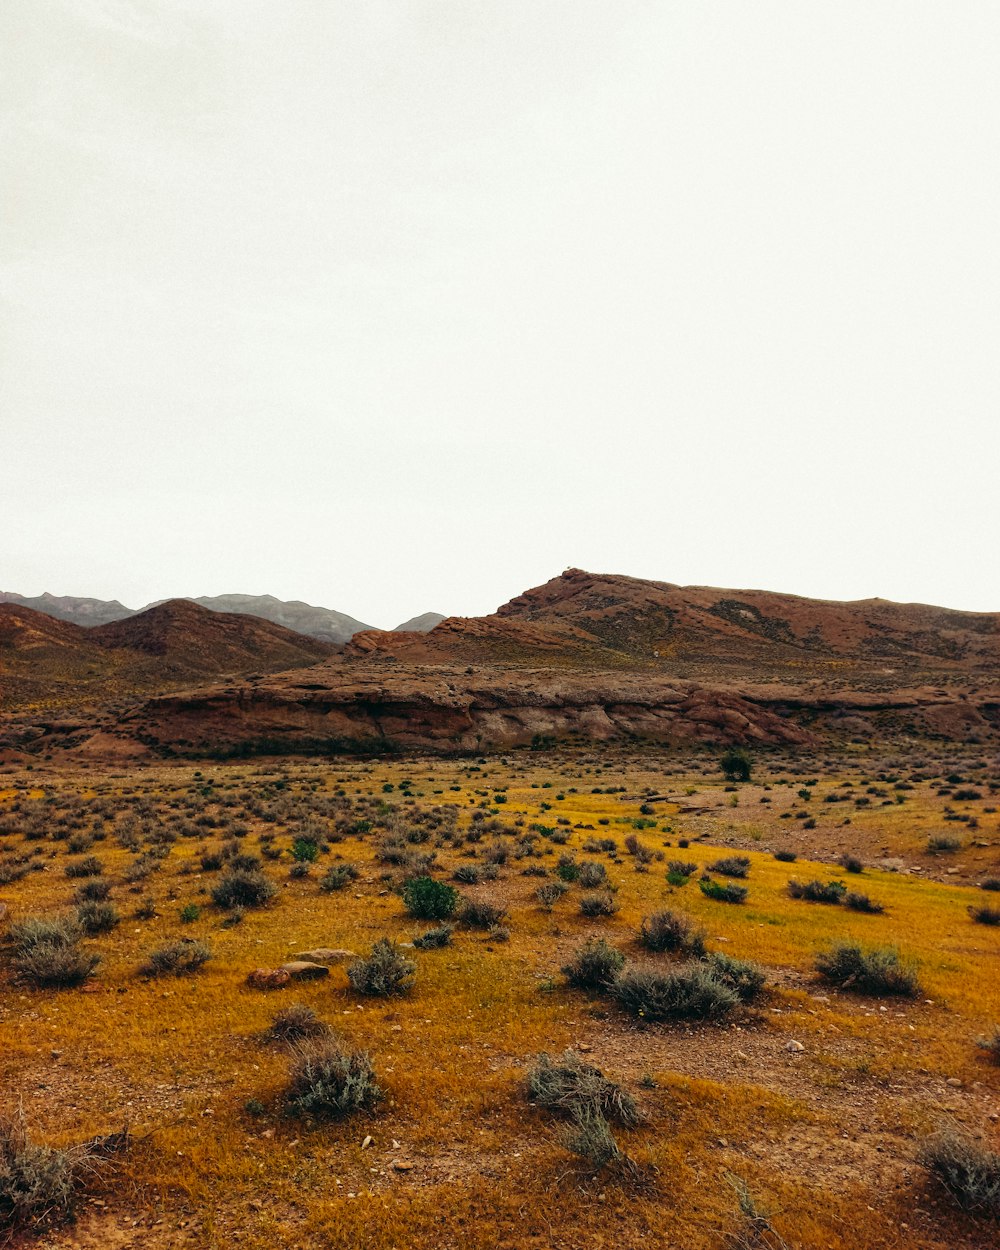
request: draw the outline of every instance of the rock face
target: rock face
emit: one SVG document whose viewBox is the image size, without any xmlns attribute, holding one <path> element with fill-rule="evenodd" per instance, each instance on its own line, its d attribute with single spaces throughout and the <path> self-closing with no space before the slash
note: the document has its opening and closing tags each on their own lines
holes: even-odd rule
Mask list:
<svg viewBox="0 0 1000 1250">
<path fill-rule="evenodd" d="M 808 745 L 915 735 L 982 741 L 1000 738 L 1000 616 L 884 602 L 832 603 L 755 591 L 727 591 L 570 571 L 481 618 L 446 618 L 428 632 L 362 631 L 340 652 L 309 668 L 162 695 L 125 714 L 102 735 L 167 753 L 234 755 L 290 751 L 319 752 L 396 750 L 470 752 L 563 741 L 644 740 L 671 743 Z"/>
</svg>

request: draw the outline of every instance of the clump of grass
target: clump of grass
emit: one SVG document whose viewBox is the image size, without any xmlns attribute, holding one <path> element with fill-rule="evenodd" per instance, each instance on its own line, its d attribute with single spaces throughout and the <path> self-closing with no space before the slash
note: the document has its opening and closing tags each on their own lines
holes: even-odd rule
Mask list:
<svg viewBox="0 0 1000 1250">
<path fill-rule="evenodd" d="M 180 939 L 161 946 L 152 951 L 145 962 L 140 968 L 140 974 L 147 977 L 190 975 L 200 970 L 212 957 L 211 949 L 203 942 L 193 939 Z"/>
<path fill-rule="evenodd" d="M 121 917 L 115 905 L 109 902 L 89 901 L 79 905 L 76 915 L 78 924 L 84 933 L 92 936 L 109 932 L 115 928 L 120 922 Z"/>
<path fill-rule="evenodd" d="M 93 973 L 101 962 L 99 955 L 81 950 L 77 945 L 54 944 L 39 942 L 17 955 L 13 962 L 14 969 L 21 978 L 40 988 L 71 988 L 84 983 Z"/>
<path fill-rule="evenodd" d="M 588 1108 L 576 1108 L 572 1114 L 572 1123 L 560 1134 L 560 1142 L 565 1148 L 585 1161 L 595 1173 L 608 1170 L 626 1175 L 634 1176 L 638 1174 L 637 1168 L 617 1144 L 605 1116 Z"/>
<path fill-rule="evenodd" d="M 88 856 L 80 860 L 67 864 L 64 871 L 66 876 L 70 878 L 83 878 L 100 876 L 103 872 L 103 863 L 95 856 Z"/>
<path fill-rule="evenodd" d="M 704 875 L 699 881 L 699 886 L 703 894 L 714 900 L 734 904 L 742 904 L 748 896 L 748 888 L 733 882 L 719 883 Z"/>
<path fill-rule="evenodd" d="M 415 918 L 426 920 L 445 920 L 454 913 L 460 899 L 460 894 L 454 887 L 424 874 L 413 878 L 405 883 L 402 890 L 402 898 L 409 914 Z"/>
<path fill-rule="evenodd" d="M 354 1112 L 373 1109 L 384 1095 L 376 1080 L 369 1056 L 362 1051 L 346 1049 L 333 1040 L 317 1040 L 300 1048 L 293 1059 L 286 1105 L 291 1114 L 326 1119 L 339 1118 Z"/>
<path fill-rule="evenodd" d="M 429 930 L 413 939 L 413 946 L 419 949 L 437 949 L 451 945 L 454 925 L 448 923 Z"/>
<path fill-rule="evenodd" d="M 368 958 L 355 959 L 346 970 L 351 985 L 357 992 L 370 996 L 387 997 L 407 993 L 413 986 L 416 970 L 416 964 L 404 956 L 395 943 L 386 938 L 377 939 Z"/>
<path fill-rule="evenodd" d="M 844 896 L 844 904 L 853 911 L 871 914 L 882 914 L 885 909 L 883 904 L 872 899 L 864 893 L 849 891 Z"/>
<path fill-rule="evenodd" d="M 622 973 L 612 985 L 611 992 L 616 1001 L 631 1015 L 652 1022 L 680 1019 L 719 1019 L 739 1004 L 739 998 L 735 992 L 716 978 L 709 969 L 697 963 L 674 971 L 664 972 L 642 969 L 631 969 Z"/>
<path fill-rule="evenodd" d="M 721 858 L 711 865 L 712 871 L 725 876 L 739 878 L 746 878 L 750 872 L 751 862 L 748 856 L 730 856 Z"/>
<path fill-rule="evenodd" d="M 637 1105 L 631 1095 L 618 1084 L 606 1078 L 598 1068 L 585 1062 L 574 1051 L 567 1051 L 555 1062 L 546 1053 L 541 1054 L 529 1070 L 527 1078 L 528 1095 L 534 1102 L 545 1108 L 571 1114 L 579 1109 L 587 1108 L 622 1126 L 632 1127 L 640 1123 L 641 1118 Z"/>
<path fill-rule="evenodd" d="M 81 935 L 79 925 L 75 919 L 67 916 L 44 917 L 40 916 L 29 916 L 9 927 L 8 940 L 17 952 L 25 952 L 39 945 L 68 947 L 77 944 Z"/>
<path fill-rule="evenodd" d="M 793 898 L 827 904 L 839 904 L 843 902 L 848 891 L 846 885 L 838 880 L 827 882 L 816 880 L 803 883 L 793 879 L 787 883 L 788 894 Z"/>
<path fill-rule="evenodd" d="M 968 1138 L 947 1129 L 933 1136 L 921 1152 L 921 1161 L 941 1182 L 963 1210 L 993 1219 L 1000 1219 L 1000 1155 Z"/>
<path fill-rule="evenodd" d="M 1000 907 L 993 907 L 985 906 L 968 906 L 968 912 L 973 922 L 985 925 L 994 926 L 1000 925 Z"/>
<path fill-rule="evenodd" d="M 37 1229 L 56 1215 L 64 1215 L 71 1211 L 81 1171 L 87 1160 L 86 1149 L 59 1150 L 35 1143 L 28 1134 L 23 1113 L 20 1109 L 13 1114 L 0 1117 L 0 1225 L 12 1232 L 31 1224 Z"/>
<path fill-rule="evenodd" d="M 639 935 L 639 942 L 648 949 L 656 952 L 671 951 L 682 951 L 700 957 L 705 953 L 704 932 L 696 927 L 690 918 L 682 914 L 666 909 L 654 913 L 642 920 Z"/>
<path fill-rule="evenodd" d="M 237 869 L 224 874 L 212 889 L 211 896 L 215 904 L 223 909 L 261 907 L 271 900 L 277 892 L 275 884 L 258 869 Z"/>
<path fill-rule="evenodd" d="M 506 911 L 502 906 L 492 903 L 487 900 L 470 900 L 465 902 L 458 913 L 458 920 L 464 927 L 473 928 L 490 929 L 500 926 L 506 917 Z"/>
<path fill-rule="evenodd" d="M 318 1017 L 314 1009 L 302 1003 L 294 1003 L 277 1012 L 264 1036 L 267 1042 L 289 1045 L 299 1044 L 305 1040 L 325 1036 L 330 1033 L 330 1026 Z"/>
<path fill-rule="evenodd" d="M 609 891 L 594 891 L 581 896 L 579 905 L 581 913 L 588 918 L 595 918 L 612 916 L 619 910 L 619 906 L 613 894 Z"/>
<path fill-rule="evenodd" d="M 914 968 L 902 963 L 896 949 L 882 948 L 865 951 L 857 945 L 839 943 L 817 957 L 815 966 L 822 977 L 835 986 L 866 995 L 916 997 L 921 990 Z"/>
<path fill-rule="evenodd" d="M 579 948 L 569 962 L 561 968 L 570 984 L 576 988 L 588 990 L 607 989 L 615 980 L 625 963 L 624 955 L 601 938 L 592 938 Z"/>
<path fill-rule="evenodd" d="M 756 964 L 720 953 L 711 953 L 706 960 L 706 964 L 712 976 L 718 981 L 733 991 L 742 1003 L 747 1004 L 755 1001 L 761 997 L 766 985 L 766 976 L 763 970 Z"/>
</svg>

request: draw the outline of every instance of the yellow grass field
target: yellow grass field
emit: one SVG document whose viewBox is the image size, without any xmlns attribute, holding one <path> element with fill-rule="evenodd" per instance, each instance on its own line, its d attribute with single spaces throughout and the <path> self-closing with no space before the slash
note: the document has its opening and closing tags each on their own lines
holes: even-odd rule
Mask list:
<svg viewBox="0 0 1000 1250">
<path fill-rule="evenodd" d="M 946 1124 L 1000 1149 L 1000 1068 L 976 1042 L 1000 1028 L 1000 927 L 973 922 L 967 909 L 1000 899 L 978 885 L 1000 871 L 996 761 L 964 758 L 960 783 L 946 783 L 949 760 L 757 760 L 753 782 L 727 788 L 712 755 L 595 750 L 515 753 L 501 759 L 269 760 L 222 764 L 8 766 L 0 778 L 0 863 L 28 868 L 0 886 L 6 928 L 32 915 L 72 914 L 77 880 L 65 868 L 95 855 L 121 922 L 80 944 L 102 958 L 93 976 L 79 988 L 39 989 L 17 977 L 9 945 L 0 962 L 0 1069 L 8 1112 L 19 1105 L 36 1140 L 62 1147 L 129 1126 L 132 1148 L 100 1164 L 80 1194 L 75 1218 L 10 1233 L 38 1246 L 363 1247 L 368 1250 L 618 1247 L 799 1247 L 803 1250 L 951 1249 L 996 1246 L 999 1225 L 959 1210 L 918 1159 L 925 1139 Z M 638 967 L 671 968 L 680 958 L 644 950 L 636 940 L 643 917 L 669 907 L 703 928 L 708 949 L 760 964 L 768 977 L 765 997 L 720 1019 L 646 1024 L 627 1015 L 607 994 L 572 989 L 560 969 L 589 937 L 603 937 Z M 459 892 L 505 908 L 501 932 L 459 926 L 443 949 L 403 949 L 417 965 L 413 991 L 388 999 L 357 994 L 340 962 L 325 977 L 267 992 L 248 987 L 246 976 L 319 946 L 366 954 L 381 936 L 405 943 L 434 924 L 410 917 L 397 890 L 409 867 L 385 855 L 434 856 L 424 872 L 448 882 L 457 868 L 493 868 Z M 385 1096 L 377 1109 L 326 1122 L 288 1115 L 289 1049 L 262 1040 L 276 1012 L 294 1002 L 310 1005 L 347 1045 L 367 1051 Z M 564 1122 L 526 1097 L 525 1073 L 539 1054 L 573 1051 L 631 1092 L 644 1113 L 640 1127 L 613 1131 L 635 1171 L 595 1170 L 563 1143 Z M 869 997 L 826 985 L 814 970 L 816 955 L 837 940 L 896 949 L 920 976 L 917 997 Z M 209 893 L 226 869 L 201 864 L 215 852 L 260 856 L 277 896 L 230 926 Z M 535 894 L 566 858 L 605 865 L 617 911 L 585 917 L 577 881 L 547 911 Z M 212 958 L 194 975 L 145 978 L 137 970 L 155 947 L 185 937 L 207 943 Z M 718 903 L 699 889 L 700 873 L 733 852 L 749 857 L 745 903 Z M 788 881 L 841 881 L 885 907 L 880 915 L 790 897 Z M 326 893 L 318 883 L 338 863 L 358 868 L 345 888 Z M 292 847 L 305 834 L 323 847 L 296 877 Z M 755 1227 L 738 1205 L 741 1184 L 766 1216 Z M 667 882 L 668 860 L 697 865 L 684 885 Z M 946 833 L 960 845 L 931 855 L 927 838 Z M 863 872 L 849 873 L 835 861 L 846 850 L 863 860 Z M 612 839 L 614 850 L 584 848 L 593 839 Z M 956 800 L 961 785 L 980 798 Z"/>
</svg>

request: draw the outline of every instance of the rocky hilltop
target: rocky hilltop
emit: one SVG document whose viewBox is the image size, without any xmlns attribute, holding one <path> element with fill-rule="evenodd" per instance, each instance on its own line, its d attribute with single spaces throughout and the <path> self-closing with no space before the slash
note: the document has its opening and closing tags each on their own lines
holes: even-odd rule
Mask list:
<svg viewBox="0 0 1000 1250">
<path fill-rule="evenodd" d="M 124 717 L 113 731 L 156 750 L 234 753 L 282 750 L 484 750 L 560 740 L 647 739 L 670 742 L 830 743 L 914 735 L 985 741 L 1000 737 L 1000 616 L 873 600 L 853 603 L 824 602 L 768 592 L 687 587 L 572 569 L 482 618 L 447 618 L 427 633 L 362 631 L 341 652 L 308 669 L 242 682 L 215 685 L 153 699 Z"/>
</svg>

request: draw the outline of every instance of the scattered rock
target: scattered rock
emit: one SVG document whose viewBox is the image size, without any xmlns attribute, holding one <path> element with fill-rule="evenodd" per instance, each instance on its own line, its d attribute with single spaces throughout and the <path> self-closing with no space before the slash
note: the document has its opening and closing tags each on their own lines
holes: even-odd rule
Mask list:
<svg viewBox="0 0 1000 1250">
<path fill-rule="evenodd" d="M 246 984 L 252 988 L 264 990 L 273 990 L 285 986 L 291 979 L 290 975 L 285 969 L 270 969 L 261 967 L 253 970 L 247 977 Z"/>
<path fill-rule="evenodd" d="M 796 1040 L 790 1040 L 784 1047 L 785 1050 L 792 1053 L 802 1053 L 805 1049 L 804 1045 L 800 1042 Z"/>
<path fill-rule="evenodd" d="M 318 947 L 313 949 L 297 953 L 295 957 L 295 961 L 305 961 L 320 964 L 334 964 L 357 958 L 356 953 L 347 949 L 337 948 Z"/>
<path fill-rule="evenodd" d="M 302 960 L 295 960 L 282 965 L 278 971 L 286 973 L 292 980 L 306 980 L 317 979 L 329 976 L 329 968 L 323 964 Z"/>
</svg>

